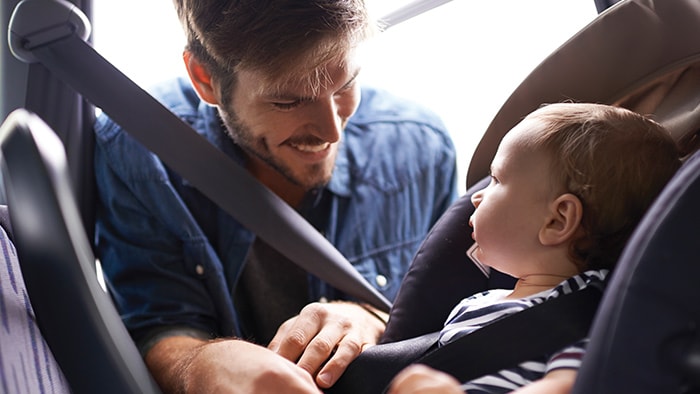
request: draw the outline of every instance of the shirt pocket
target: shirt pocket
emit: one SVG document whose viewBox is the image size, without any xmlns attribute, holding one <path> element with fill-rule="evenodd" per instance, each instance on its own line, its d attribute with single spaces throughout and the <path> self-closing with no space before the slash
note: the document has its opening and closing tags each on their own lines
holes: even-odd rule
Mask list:
<svg viewBox="0 0 700 394">
<path fill-rule="evenodd" d="M 397 294 L 402 281 L 407 271 L 416 248 L 418 247 L 418 241 L 392 245 L 385 245 L 381 248 L 375 250 L 364 256 L 351 260 L 351 263 L 366 280 L 389 300 L 393 301 Z"/>
</svg>

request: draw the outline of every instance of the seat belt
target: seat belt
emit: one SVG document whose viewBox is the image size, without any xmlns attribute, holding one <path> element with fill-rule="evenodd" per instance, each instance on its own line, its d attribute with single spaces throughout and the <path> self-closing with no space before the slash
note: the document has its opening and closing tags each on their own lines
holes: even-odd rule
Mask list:
<svg viewBox="0 0 700 394">
<path fill-rule="evenodd" d="M 587 336 L 602 295 L 604 284 L 592 284 L 583 289 L 551 299 L 503 318 L 440 347 L 436 345 L 439 331 L 396 342 L 375 345 L 362 352 L 347 368 L 336 384 L 324 393 L 329 394 L 352 394 L 360 392 L 370 394 L 386 392 L 387 387 L 399 371 L 411 364 L 424 364 L 452 375 L 460 382 L 466 382 L 555 352 Z"/>
<path fill-rule="evenodd" d="M 108 62 L 74 32 L 87 29 L 76 25 L 89 23 L 77 6 L 65 11 L 69 16 L 37 18 L 36 2 L 22 2 L 16 8 L 11 19 L 9 33 L 12 52 L 19 59 L 25 61 L 39 61 L 55 75 L 101 109 L 125 129 L 128 133 L 160 158 L 162 162 L 185 179 L 243 225 L 308 272 L 349 295 L 388 312 L 392 304 L 367 281 L 337 249 L 293 209 L 251 175 Z"/>
</svg>

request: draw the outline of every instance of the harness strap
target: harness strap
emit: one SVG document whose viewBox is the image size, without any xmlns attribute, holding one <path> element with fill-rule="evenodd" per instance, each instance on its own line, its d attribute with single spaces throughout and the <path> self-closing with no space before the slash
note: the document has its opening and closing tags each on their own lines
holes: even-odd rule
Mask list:
<svg viewBox="0 0 700 394">
<path fill-rule="evenodd" d="M 335 385 L 324 392 L 327 394 L 382 393 L 399 371 L 411 364 L 420 363 L 451 374 L 462 383 L 556 351 L 587 336 L 602 294 L 602 284 L 595 283 L 581 290 L 552 299 L 503 318 L 443 346 L 437 347 L 439 331 L 395 342 L 385 343 L 370 347 L 351 363 Z"/>
<path fill-rule="evenodd" d="M 492 323 L 454 341 L 429 352 L 416 361 L 448 373 L 465 382 L 498 371 L 561 349 L 587 336 L 602 295 L 602 290 L 597 284 L 592 284 L 583 289 L 551 299 Z"/>
</svg>

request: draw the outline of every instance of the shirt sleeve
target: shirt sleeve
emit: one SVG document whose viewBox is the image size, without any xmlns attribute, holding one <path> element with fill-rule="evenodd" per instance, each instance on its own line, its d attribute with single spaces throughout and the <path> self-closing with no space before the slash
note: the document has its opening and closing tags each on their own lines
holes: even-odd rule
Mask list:
<svg viewBox="0 0 700 394">
<path fill-rule="evenodd" d="M 95 171 L 99 196 L 97 226 L 97 252 L 103 268 L 110 293 L 129 331 L 138 343 L 143 335 L 160 326 L 187 326 L 207 332 L 217 332 L 216 318 L 217 311 L 209 295 L 209 278 L 217 278 L 209 261 L 215 257 L 191 218 L 186 207 L 174 189 L 162 164 L 155 156 L 133 140 L 114 123 L 102 117 L 96 125 Z"/>
</svg>

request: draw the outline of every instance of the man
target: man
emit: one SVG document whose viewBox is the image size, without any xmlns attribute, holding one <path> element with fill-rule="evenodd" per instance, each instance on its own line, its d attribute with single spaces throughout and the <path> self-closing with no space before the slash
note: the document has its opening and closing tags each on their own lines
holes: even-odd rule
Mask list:
<svg viewBox="0 0 700 394">
<path fill-rule="evenodd" d="M 174 1 L 188 39 L 183 58 L 192 84 L 180 81 L 154 91 L 157 98 L 301 214 L 331 241 L 366 278 L 390 299 L 394 297 L 412 257 L 428 230 L 455 197 L 455 152 L 444 127 L 434 114 L 378 90 L 360 89 L 358 51 L 375 29 L 362 0 L 246 1 L 180 0 Z M 385 325 L 373 308 L 348 300 L 346 296 L 286 260 L 176 175 L 108 118 L 101 116 L 96 125 L 96 175 L 101 198 L 98 215 L 98 250 L 112 294 L 125 322 L 158 383 L 167 392 L 280 392 L 317 392 L 316 385 L 329 388 L 364 346 L 375 344 Z"/>
</svg>

